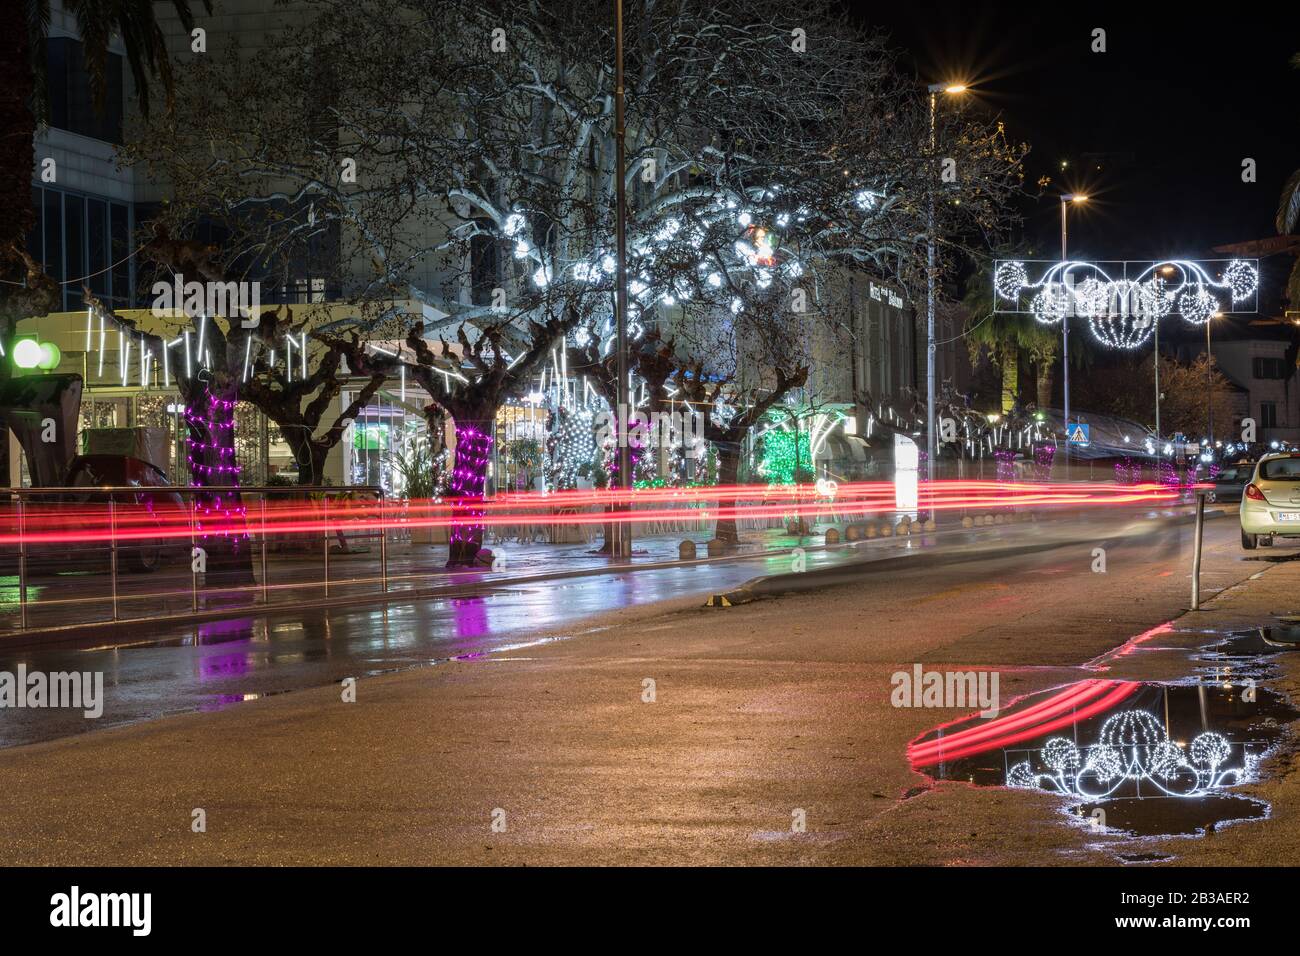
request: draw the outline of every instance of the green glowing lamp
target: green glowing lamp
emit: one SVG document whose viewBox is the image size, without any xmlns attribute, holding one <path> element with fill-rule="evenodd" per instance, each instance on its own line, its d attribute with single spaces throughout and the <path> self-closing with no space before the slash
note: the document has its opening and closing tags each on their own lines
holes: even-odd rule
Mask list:
<svg viewBox="0 0 1300 956">
<path fill-rule="evenodd" d="M 22 339 L 15 344 L 13 350 L 13 360 L 16 367 L 23 369 L 33 369 L 40 365 L 44 357 L 43 351 L 40 344 L 34 339 Z"/>
<path fill-rule="evenodd" d="M 61 351 L 57 345 L 51 342 L 46 342 L 39 345 L 41 356 L 38 366 L 41 370 L 51 371 L 55 369 L 59 366 L 61 359 Z"/>
</svg>

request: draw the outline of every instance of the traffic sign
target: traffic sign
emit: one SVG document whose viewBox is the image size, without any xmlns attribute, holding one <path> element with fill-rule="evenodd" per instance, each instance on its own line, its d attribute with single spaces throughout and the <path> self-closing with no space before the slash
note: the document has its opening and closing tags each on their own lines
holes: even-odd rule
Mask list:
<svg viewBox="0 0 1300 956">
<path fill-rule="evenodd" d="M 1082 445 L 1088 445 L 1090 441 L 1090 426 L 1085 423 L 1074 423 L 1067 426 L 1067 435 L 1069 444 Z"/>
</svg>

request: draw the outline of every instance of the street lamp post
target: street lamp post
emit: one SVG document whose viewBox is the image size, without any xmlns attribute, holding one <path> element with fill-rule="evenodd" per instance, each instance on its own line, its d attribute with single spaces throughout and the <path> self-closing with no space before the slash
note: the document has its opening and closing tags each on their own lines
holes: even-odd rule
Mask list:
<svg viewBox="0 0 1300 956">
<path fill-rule="evenodd" d="M 936 411 L 936 354 L 937 348 L 935 332 L 936 238 L 936 211 L 935 188 L 932 180 L 928 200 L 927 299 L 927 482 L 932 496 L 937 454 Z M 967 87 L 962 84 L 929 84 L 930 151 L 931 159 L 935 159 L 937 148 L 937 97 L 940 91 L 954 96 L 965 91 Z M 937 170 L 932 170 L 930 175 L 935 175 Z"/>
<path fill-rule="evenodd" d="M 1160 401 L 1159 350 L 1159 315 L 1153 317 L 1154 348 L 1153 355 L 1155 411 L 1155 432 L 1157 444 L 1161 443 L 1160 410 Z M 1161 274 L 1168 275 L 1173 273 L 1173 267 L 1166 266 L 1161 269 Z M 1161 281 L 1158 276 L 1154 280 L 1157 284 Z"/>
<path fill-rule="evenodd" d="M 1206 319 L 1207 372 L 1206 392 L 1207 402 L 1207 436 L 1209 440 L 1209 452 L 1213 456 L 1214 442 L 1213 401 L 1213 363 L 1211 339 L 1211 326 L 1214 318 L 1218 317 L 1220 313 L 1214 313 Z"/>
<path fill-rule="evenodd" d="M 1063 409 L 1065 436 L 1066 438 L 1064 456 L 1066 468 L 1066 477 L 1068 480 L 1069 456 L 1069 434 L 1070 412 L 1069 383 L 1068 328 L 1069 308 L 1066 308 L 1062 318 L 1063 340 Z M 1060 199 L 1061 243 L 1061 263 L 1068 262 L 1068 250 L 1067 209 L 1069 202 L 1079 203 L 1087 201 L 1087 196 L 1080 194 L 1063 194 Z"/>
<path fill-rule="evenodd" d="M 616 293 L 616 368 L 617 379 L 616 400 L 618 405 L 615 416 L 618 432 L 617 460 L 618 464 L 618 488 L 632 489 L 632 472 L 631 453 L 627 432 L 627 422 L 630 393 L 627 354 L 627 322 L 625 150 L 624 79 L 624 37 L 622 0 L 615 0 L 615 59 L 616 225 L 617 288 Z M 626 558 L 631 557 L 631 524 L 616 519 L 612 523 L 613 541 L 611 555 Z M 615 504 L 614 511 L 624 511 L 623 504 Z"/>
</svg>

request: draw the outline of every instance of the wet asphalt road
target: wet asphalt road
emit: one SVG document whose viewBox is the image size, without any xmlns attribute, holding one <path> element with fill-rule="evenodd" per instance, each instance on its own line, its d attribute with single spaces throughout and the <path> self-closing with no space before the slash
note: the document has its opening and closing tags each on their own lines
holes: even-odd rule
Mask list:
<svg viewBox="0 0 1300 956">
<path fill-rule="evenodd" d="M 504 586 L 476 596 L 422 601 L 415 604 L 297 611 L 158 629 L 142 624 L 139 637 L 114 638 L 114 646 L 0 652 L 0 671 L 15 672 L 21 662 L 30 671 L 103 671 L 105 704 L 102 717 L 87 721 L 80 711 L 61 709 L 0 709 L 0 747 L 10 747 L 183 712 L 218 709 L 271 695 L 458 658 L 467 659 L 527 644 L 538 629 L 560 626 L 613 609 L 727 590 L 759 575 L 789 571 L 791 559 L 782 555 L 726 562 Z M 846 559 L 850 554 L 809 551 L 806 560 L 811 568 Z M 879 553 L 898 554 L 899 548 L 886 545 Z"/>
<path fill-rule="evenodd" d="M 100 719 L 86 720 L 80 711 L 64 709 L 5 709 L 0 712 L 0 747 L 11 747 L 185 712 L 223 709 L 241 702 L 332 683 L 456 659 L 468 659 L 529 646 L 539 631 L 554 631 L 572 621 L 575 630 L 545 639 L 552 641 L 592 632 L 584 620 L 617 609 L 725 591 L 759 575 L 788 572 L 792 561 L 786 555 L 503 586 L 475 596 L 421 601 L 415 604 L 299 611 L 143 631 L 135 644 L 118 637 L 111 646 L 0 652 L 0 671 L 14 672 L 21 662 L 30 670 L 103 672 L 105 708 Z M 1006 543 L 1070 531 L 1048 527 L 1014 526 L 986 535 L 955 534 L 952 543 Z M 1127 546 L 1155 556 L 1188 531 L 1184 524 Z M 925 542 L 876 541 L 862 549 L 869 556 L 888 557 L 921 549 Z M 807 568 L 812 569 L 862 557 L 857 551 L 808 551 Z M 1026 573 L 1040 567 L 1045 556 L 1031 553 L 1012 562 Z M 1095 541 L 1100 524 L 1117 527 L 1129 518 L 1094 518 L 1090 527 Z M 1210 530 L 1230 521 L 1208 522 Z"/>
</svg>

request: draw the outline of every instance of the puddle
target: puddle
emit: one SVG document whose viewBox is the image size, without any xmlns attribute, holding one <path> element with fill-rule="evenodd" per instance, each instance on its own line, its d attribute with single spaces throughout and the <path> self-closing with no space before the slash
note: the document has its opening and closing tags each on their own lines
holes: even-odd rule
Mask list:
<svg viewBox="0 0 1300 956">
<path fill-rule="evenodd" d="M 1269 805 L 1234 791 L 1258 778 L 1260 760 L 1285 732 L 1286 724 L 1300 715 L 1283 697 L 1241 677 L 1231 658 L 1248 658 L 1247 637 L 1264 646 L 1259 634 L 1229 637 L 1206 656 L 1216 671 L 1177 685 L 1092 678 L 1026 697 L 988 721 L 975 714 L 935 729 L 909 744 L 908 755 L 914 769 L 940 780 L 957 780 L 984 786 L 1038 790 L 1061 795 L 1070 811 L 1101 832 L 1143 836 L 1198 835 L 1232 823 L 1267 817 Z"/>
<path fill-rule="evenodd" d="M 1131 864 L 1146 863 L 1169 862 L 1175 859 L 1173 855 L 1157 853 L 1135 853 L 1131 854 L 1118 854 L 1117 857 L 1122 862 Z"/>
<path fill-rule="evenodd" d="M 1270 627 L 1260 628 L 1258 633 L 1263 642 L 1270 647 L 1283 650 L 1287 650 L 1300 648 L 1300 626 L 1290 625 L 1282 625 Z"/>
</svg>

